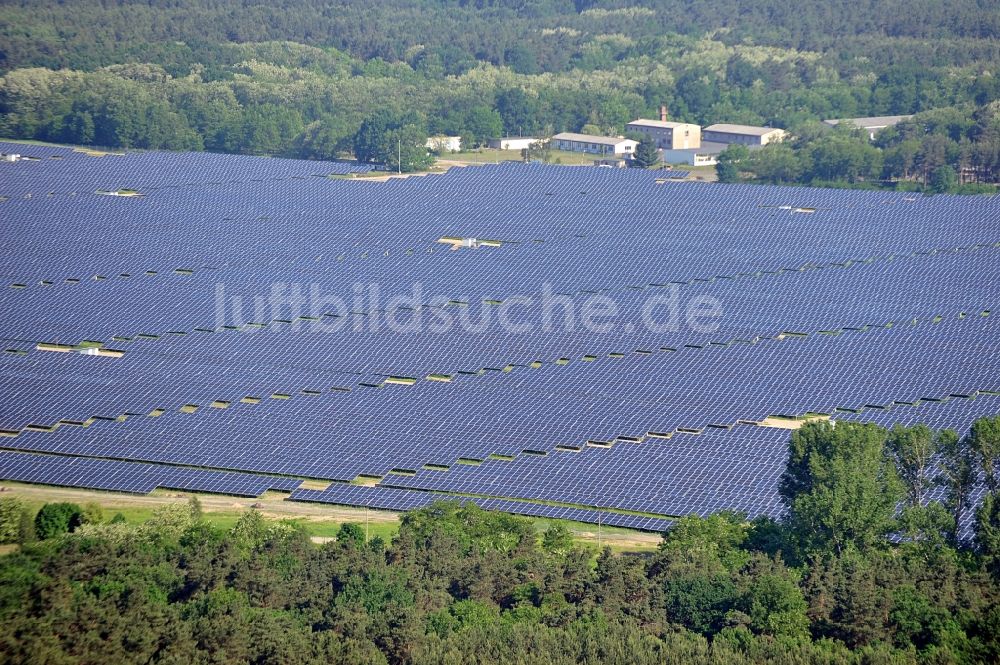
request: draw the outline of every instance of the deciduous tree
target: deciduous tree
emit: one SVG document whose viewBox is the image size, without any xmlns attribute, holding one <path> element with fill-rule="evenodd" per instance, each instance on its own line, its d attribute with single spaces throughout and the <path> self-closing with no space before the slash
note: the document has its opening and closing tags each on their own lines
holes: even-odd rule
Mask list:
<svg viewBox="0 0 1000 665">
<path fill-rule="evenodd" d="M 780 493 L 788 509 L 788 525 L 796 537 L 803 552 L 818 551 L 843 552 L 848 546 L 864 549 L 886 543 L 884 539 L 895 527 L 895 512 L 903 494 L 903 489 L 886 447 L 886 431 L 874 425 L 842 421 L 817 421 L 808 423 L 791 434 L 789 449 L 789 459 L 780 484 Z"/>
</svg>

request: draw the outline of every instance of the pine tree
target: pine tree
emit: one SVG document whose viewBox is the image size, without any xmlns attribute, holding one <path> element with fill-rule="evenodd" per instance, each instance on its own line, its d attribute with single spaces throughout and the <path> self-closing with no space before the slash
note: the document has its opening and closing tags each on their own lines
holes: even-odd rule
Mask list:
<svg viewBox="0 0 1000 665">
<path fill-rule="evenodd" d="M 657 164 L 660 160 L 659 154 L 654 141 L 650 140 L 643 140 L 638 145 L 633 155 L 631 166 L 638 168 L 648 168 Z"/>
</svg>

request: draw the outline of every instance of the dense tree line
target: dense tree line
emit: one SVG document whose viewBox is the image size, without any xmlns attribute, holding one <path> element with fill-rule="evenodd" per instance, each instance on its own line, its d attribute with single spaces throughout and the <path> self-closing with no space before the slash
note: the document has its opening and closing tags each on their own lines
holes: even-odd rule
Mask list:
<svg viewBox="0 0 1000 665">
<path fill-rule="evenodd" d="M 440 66 L 453 73 L 477 60 L 512 67 L 524 73 L 561 71 L 592 64 L 603 56 L 594 35 L 634 35 L 634 44 L 612 47 L 622 55 L 651 54 L 665 34 L 693 35 L 720 30 L 731 45 L 750 39 L 759 44 L 814 51 L 830 51 L 847 59 L 862 57 L 892 63 L 896 49 L 928 65 L 942 60 L 963 63 L 997 54 L 994 38 L 1000 31 L 1000 17 L 988 1 L 957 0 L 946 5 L 933 1 L 866 0 L 845 6 L 816 0 L 686 0 L 676 3 L 646 0 L 628 6 L 614 0 L 395 0 L 376 4 L 347 0 L 286 0 L 274 1 L 176 0 L 168 3 L 125 0 L 96 3 L 85 0 L 24 0 L 0 6 L 0 69 L 36 66 L 87 70 L 130 61 L 161 62 L 179 76 L 196 63 L 211 65 L 226 63 L 216 45 L 287 40 L 323 48 L 332 47 L 363 60 L 375 58 L 396 62 L 413 58 L 414 50 L 426 47 L 427 68 Z"/>
<path fill-rule="evenodd" d="M 792 85 L 755 78 L 749 86 L 725 83 L 725 69 L 734 80 L 757 76 L 732 66 L 734 55 L 718 74 L 697 66 L 683 74 L 650 59 L 618 64 L 613 70 L 562 76 L 528 76 L 482 65 L 459 77 L 432 79 L 404 64 L 352 63 L 341 55 L 285 43 L 246 47 L 247 61 L 233 68 L 232 77 L 210 80 L 204 67 L 176 79 L 158 64 L 118 65 L 90 72 L 18 69 L 0 79 L 0 134 L 12 137 L 115 147 L 180 149 L 328 158 L 350 153 L 362 121 L 377 111 L 419 116 L 418 126 L 430 134 L 462 135 L 467 146 L 481 145 L 498 134 L 528 135 L 580 130 L 619 133 L 632 118 L 653 116 L 659 103 L 667 102 L 673 116 L 706 122 L 717 118 L 798 128 L 823 117 L 910 110 L 890 100 L 910 96 L 911 79 L 859 86 L 840 81 L 806 87 L 808 76 L 800 72 Z M 995 92 L 975 93 L 983 78 L 935 78 L 933 106 L 971 97 L 990 98 Z M 711 57 L 726 53 L 722 44 L 698 42 L 699 53 Z M 804 61 L 805 70 L 822 66 Z M 978 134 L 968 140 L 983 142 Z M 267 57 L 278 64 L 254 58 Z M 889 85 L 892 92 L 880 94 Z"/>
<path fill-rule="evenodd" d="M 460 135 L 471 148 L 498 134 L 545 135 L 560 131 L 623 132 L 625 123 L 637 117 L 655 117 L 659 105 L 667 104 L 672 118 L 706 124 L 723 121 L 797 128 L 823 118 L 908 113 L 954 106 L 985 105 L 1000 97 L 1000 48 L 994 38 L 999 14 L 976 0 L 902 8 L 897 0 L 871 0 L 848 11 L 820 2 L 714 0 L 673 4 L 651 1 L 628 7 L 610 2 L 551 0 L 485 1 L 389 0 L 377 6 L 368 3 L 176 1 L 171 3 L 52 1 L 0 5 L 0 136 L 115 147 L 199 150 L 322 158 L 351 155 L 361 123 L 378 112 L 415 117 L 412 146 L 422 133 Z"/>
<path fill-rule="evenodd" d="M 559 663 L 995 663 L 1000 648 L 1000 417 L 978 421 L 965 436 L 918 426 L 887 431 L 870 424 L 811 422 L 792 434 L 781 492 L 788 513 L 781 521 L 730 514 L 680 518 L 654 553 L 638 557 L 580 547 L 561 524 L 539 533 L 530 520 L 446 502 L 407 514 L 394 541 L 367 540 L 359 525 L 343 524 L 336 541 L 317 547 L 295 523 L 269 521 L 250 510 L 228 531 L 206 523 L 197 504 L 168 506 L 142 526 L 131 526 L 64 505 L 37 513 L 36 523 L 76 514 L 78 523 L 0 560 L 0 651 L 8 662 Z M 24 521 L 14 499 L 0 501 L 0 531 L 10 538 Z M 968 523 L 975 486 L 989 490 L 975 514 L 973 539 L 967 542 L 956 526 Z"/>
</svg>

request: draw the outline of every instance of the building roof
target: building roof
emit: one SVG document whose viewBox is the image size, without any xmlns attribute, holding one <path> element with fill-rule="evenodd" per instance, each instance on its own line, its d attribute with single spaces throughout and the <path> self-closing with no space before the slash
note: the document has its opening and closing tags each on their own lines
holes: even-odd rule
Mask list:
<svg viewBox="0 0 1000 665">
<path fill-rule="evenodd" d="M 841 123 L 851 123 L 858 127 L 865 129 L 878 129 L 892 126 L 912 117 L 912 115 L 897 115 L 893 116 L 881 116 L 824 120 L 823 122 L 831 126 L 835 126 Z"/>
<path fill-rule="evenodd" d="M 784 131 L 778 128 L 769 127 L 751 126 L 735 124 L 720 123 L 708 126 L 703 129 L 707 132 L 710 131 L 735 134 L 762 136 L 769 134 L 776 131 Z"/>
<path fill-rule="evenodd" d="M 652 127 L 673 129 L 678 127 L 687 126 L 696 126 L 691 123 L 687 123 L 668 121 L 653 120 L 641 118 L 628 123 L 628 126 L 648 126 Z"/>
<path fill-rule="evenodd" d="M 673 153 L 680 153 L 696 155 L 716 155 L 722 152 L 726 149 L 730 147 L 730 144 L 717 142 L 703 141 L 699 148 L 667 149 L 666 152 Z M 754 144 L 745 147 L 751 150 L 759 149 L 762 147 Z"/>
<path fill-rule="evenodd" d="M 626 142 L 637 143 L 636 141 L 629 139 L 613 137 L 607 137 L 565 132 L 554 135 L 553 140 L 561 140 L 600 144 L 613 146 Z"/>
</svg>

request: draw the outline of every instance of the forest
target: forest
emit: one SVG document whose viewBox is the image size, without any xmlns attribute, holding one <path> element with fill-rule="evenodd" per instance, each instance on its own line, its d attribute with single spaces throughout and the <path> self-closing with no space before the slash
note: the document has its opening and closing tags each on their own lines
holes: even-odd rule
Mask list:
<svg viewBox="0 0 1000 665">
<path fill-rule="evenodd" d="M 1000 655 L 1000 417 L 978 420 L 966 434 L 917 426 L 886 430 L 872 424 L 811 422 L 792 433 L 780 492 L 786 510 L 780 521 L 728 513 L 678 518 L 654 552 L 638 556 L 580 545 L 558 521 L 539 531 L 531 520 L 446 501 L 405 515 L 393 541 L 370 538 L 359 524 L 343 523 L 334 542 L 315 546 L 299 524 L 266 519 L 251 509 L 229 530 L 208 523 L 197 500 L 167 506 L 138 527 L 85 506 L 49 503 L 33 514 L 15 497 L 0 498 L 0 537 L 22 543 L 19 550 L 0 558 L 0 652 L 9 663 L 489 663 L 493 664 L 700 663 L 987 663 Z"/>
<path fill-rule="evenodd" d="M 419 147 L 427 134 L 461 135 L 469 148 L 498 135 L 544 135 L 581 129 L 619 135 L 635 117 L 653 117 L 663 103 L 673 119 L 702 123 L 727 122 L 785 127 L 805 143 L 817 137 L 821 119 L 925 112 L 959 115 L 964 128 L 951 133 L 943 162 L 962 182 L 994 181 L 1000 147 L 994 103 L 1000 96 L 1000 14 L 989 0 L 960 0 L 950 3 L 871 0 L 846 6 L 814 0 L 707 0 L 672 3 L 650 0 L 627 5 L 617 0 L 381 0 L 373 4 L 344 0 L 335 3 L 175 0 L 168 2 L 45 0 L 0 3 L 0 136 L 106 147 L 214 151 L 324 159 L 353 155 L 363 123 L 390 128 L 391 137 Z M 879 163 L 831 160 L 814 172 L 815 155 L 784 172 L 765 163 L 743 173 L 761 181 L 855 182 L 902 177 L 929 186 L 930 178 L 909 175 L 914 136 L 907 136 L 898 151 L 875 145 Z M 380 163 L 390 161 L 385 149 L 365 154 Z M 422 155 L 414 155 L 401 166 L 419 169 Z M 768 153 L 771 162 L 789 161 Z M 786 147 L 805 155 L 798 144 Z"/>
<path fill-rule="evenodd" d="M 997 193 L 994 184 L 1000 179 L 1000 102 L 992 102 L 969 113 L 953 108 L 938 109 L 919 113 L 895 126 L 880 131 L 872 142 L 865 131 L 844 126 L 833 129 L 815 124 L 801 126 L 791 140 L 752 151 L 743 146 L 733 145 L 720 154 L 717 174 L 721 182 L 749 181 L 776 184 L 802 184 L 839 187 L 874 188 L 889 182 L 895 189 L 936 193 Z"/>
</svg>

